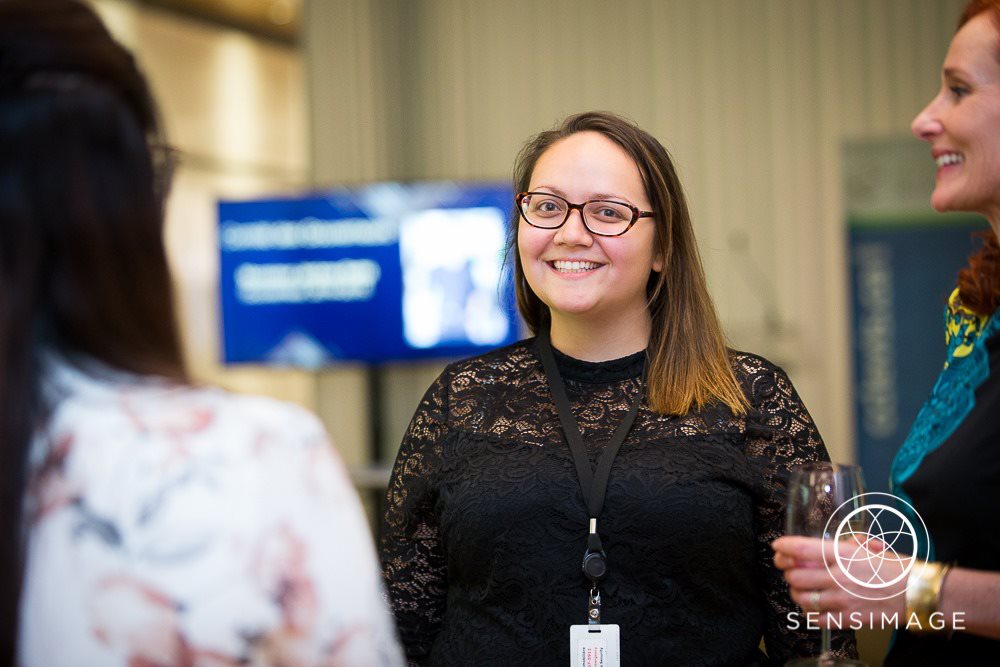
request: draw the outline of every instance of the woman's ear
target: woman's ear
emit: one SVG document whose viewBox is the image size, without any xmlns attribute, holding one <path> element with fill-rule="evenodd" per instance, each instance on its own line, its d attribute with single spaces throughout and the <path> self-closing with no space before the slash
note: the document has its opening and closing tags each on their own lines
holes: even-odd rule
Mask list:
<svg viewBox="0 0 1000 667">
<path fill-rule="evenodd" d="M 652 271 L 658 273 L 662 272 L 663 268 L 663 261 L 661 253 L 657 252 L 653 259 L 652 266 Z"/>
</svg>

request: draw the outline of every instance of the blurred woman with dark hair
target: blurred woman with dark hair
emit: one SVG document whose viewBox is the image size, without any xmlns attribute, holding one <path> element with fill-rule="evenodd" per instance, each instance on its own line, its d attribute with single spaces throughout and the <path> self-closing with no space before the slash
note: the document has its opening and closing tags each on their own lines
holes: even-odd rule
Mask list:
<svg viewBox="0 0 1000 667">
<path fill-rule="evenodd" d="M 390 665 L 399 662 L 391 622 L 380 596 L 376 561 L 358 500 L 318 421 L 304 410 L 263 398 L 241 397 L 191 385 L 184 371 L 162 234 L 164 193 L 169 180 L 170 156 L 161 139 L 154 102 L 132 56 L 113 40 L 92 10 L 73 0 L 5 0 L 0 5 L 0 488 L 0 663 L 44 666 L 153 664 Z"/>
<path fill-rule="evenodd" d="M 496 657 L 527 665 L 577 664 L 600 637 L 611 661 L 620 647 L 621 665 L 782 665 L 788 658 L 818 653 L 819 634 L 788 628 L 786 613 L 796 609 L 770 557 L 769 543 L 783 531 L 785 479 L 791 467 L 828 457 L 815 425 L 784 372 L 760 356 L 728 350 L 709 294 L 685 198 L 670 156 L 656 138 L 620 116 L 595 112 L 576 115 L 528 141 L 515 166 L 511 238 L 519 310 L 536 337 L 447 367 L 425 395 L 404 438 L 390 482 L 383 545 L 383 567 L 395 615 L 411 665 L 495 664 Z M 839 632 L 834 643 L 839 655 L 853 654 L 853 636 Z"/>
<path fill-rule="evenodd" d="M 940 91 L 913 121 L 912 130 L 918 138 L 929 143 L 938 170 L 931 203 L 938 211 L 971 211 L 985 215 L 992 229 L 982 234 L 985 242 L 961 273 L 946 310 L 946 364 L 891 466 L 892 493 L 910 500 L 930 533 L 931 561 L 906 567 L 914 559 L 879 556 L 879 575 L 886 582 L 898 582 L 878 592 L 886 599 L 870 600 L 872 594 L 822 562 L 835 558 L 834 545 L 806 538 L 784 537 L 774 543 L 776 565 L 784 569 L 795 599 L 816 611 L 844 615 L 901 617 L 907 629 L 897 632 L 885 665 L 996 665 L 1000 661 L 1000 535 L 994 529 L 1000 504 L 1000 221 L 1000 0 L 971 0 L 965 9 L 943 65 Z M 858 567 L 865 567 L 867 559 L 858 559 Z"/>
</svg>

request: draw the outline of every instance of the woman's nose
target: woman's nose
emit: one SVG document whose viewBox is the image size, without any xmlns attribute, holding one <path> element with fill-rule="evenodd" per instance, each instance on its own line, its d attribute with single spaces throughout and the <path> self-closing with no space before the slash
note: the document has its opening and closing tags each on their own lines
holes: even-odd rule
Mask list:
<svg viewBox="0 0 1000 667">
<path fill-rule="evenodd" d="M 917 115 L 911 123 L 911 131 L 917 138 L 926 141 L 931 141 L 942 132 L 942 125 L 935 112 L 938 98 L 935 98 L 922 110 Z"/>
<path fill-rule="evenodd" d="M 584 222 L 582 210 L 575 209 L 570 211 L 569 216 L 565 222 L 557 231 L 556 242 L 568 245 L 583 245 L 588 246 L 593 243 L 593 236 L 587 228 Z"/>
</svg>

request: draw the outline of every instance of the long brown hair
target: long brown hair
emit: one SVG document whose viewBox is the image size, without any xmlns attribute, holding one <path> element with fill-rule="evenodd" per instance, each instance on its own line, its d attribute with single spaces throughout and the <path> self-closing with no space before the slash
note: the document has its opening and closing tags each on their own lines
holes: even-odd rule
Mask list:
<svg viewBox="0 0 1000 667">
<path fill-rule="evenodd" d="M 45 404 L 40 386 L 44 359 L 50 355 L 70 360 L 90 358 L 114 369 L 167 376 L 181 381 L 185 378 L 176 326 L 171 283 L 162 238 L 165 161 L 158 161 L 160 142 L 156 110 L 145 81 L 131 55 L 112 38 L 91 8 L 72 0 L 3 0 L 0 4 L 0 508 L 0 665 L 14 665 L 17 647 L 18 611 L 24 564 L 26 526 L 23 512 L 29 446 L 53 406 Z"/>
<path fill-rule="evenodd" d="M 1000 243 L 995 232 L 991 230 L 977 234 L 984 242 L 979 251 L 970 256 L 968 266 L 960 271 L 958 277 L 959 292 L 962 304 L 971 310 L 983 315 L 989 315 L 1000 309 Z M 958 22 L 958 30 L 974 17 L 982 13 L 990 13 L 997 35 L 995 57 L 1000 63 L 1000 0 L 971 0 L 966 6 Z"/>
<path fill-rule="evenodd" d="M 560 139 L 585 131 L 598 132 L 614 142 L 630 155 L 639 169 L 648 198 L 655 213 L 656 245 L 665 265 L 660 273 L 651 272 L 647 286 L 648 304 L 652 325 L 648 351 L 648 403 L 653 410 L 667 414 L 683 414 L 713 402 L 723 403 L 736 413 L 745 413 L 748 404 L 729 362 L 725 338 L 708 289 L 685 197 L 669 154 L 657 139 L 626 119 L 607 112 L 587 112 L 568 117 L 557 127 L 534 136 L 523 147 L 515 163 L 513 178 L 515 192 L 527 191 L 536 162 L 545 151 Z M 528 285 L 517 250 L 518 214 L 512 216 L 508 253 L 515 256 L 515 287 L 519 311 L 533 333 L 550 326 L 550 311 Z"/>
</svg>

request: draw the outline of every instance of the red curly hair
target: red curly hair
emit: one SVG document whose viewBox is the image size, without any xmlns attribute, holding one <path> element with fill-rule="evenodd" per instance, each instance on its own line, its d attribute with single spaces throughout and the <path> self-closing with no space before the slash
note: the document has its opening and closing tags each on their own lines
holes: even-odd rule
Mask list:
<svg viewBox="0 0 1000 667">
<path fill-rule="evenodd" d="M 982 248 L 970 257 L 968 266 L 960 271 L 958 277 L 958 286 L 962 304 L 973 311 L 985 315 L 993 314 L 1000 306 L 1000 243 L 995 232 L 991 230 L 973 235 L 985 239 Z M 995 55 L 1000 63 L 1000 0 L 971 0 L 966 6 L 958 24 L 959 29 L 974 17 L 982 13 L 989 13 L 997 31 L 997 46 Z"/>
<path fill-rule="evenodd" d="M 962 304 L 974 312 L 984 315 L 993 314 L 1000 306 L 1000 244 L 995 233 L 991 229 L 973 235 L 984 239 L 983 245 L 979 251 L 970 256 L 968 266 L 958 272 L 958 287 Z"/>
</svg>

